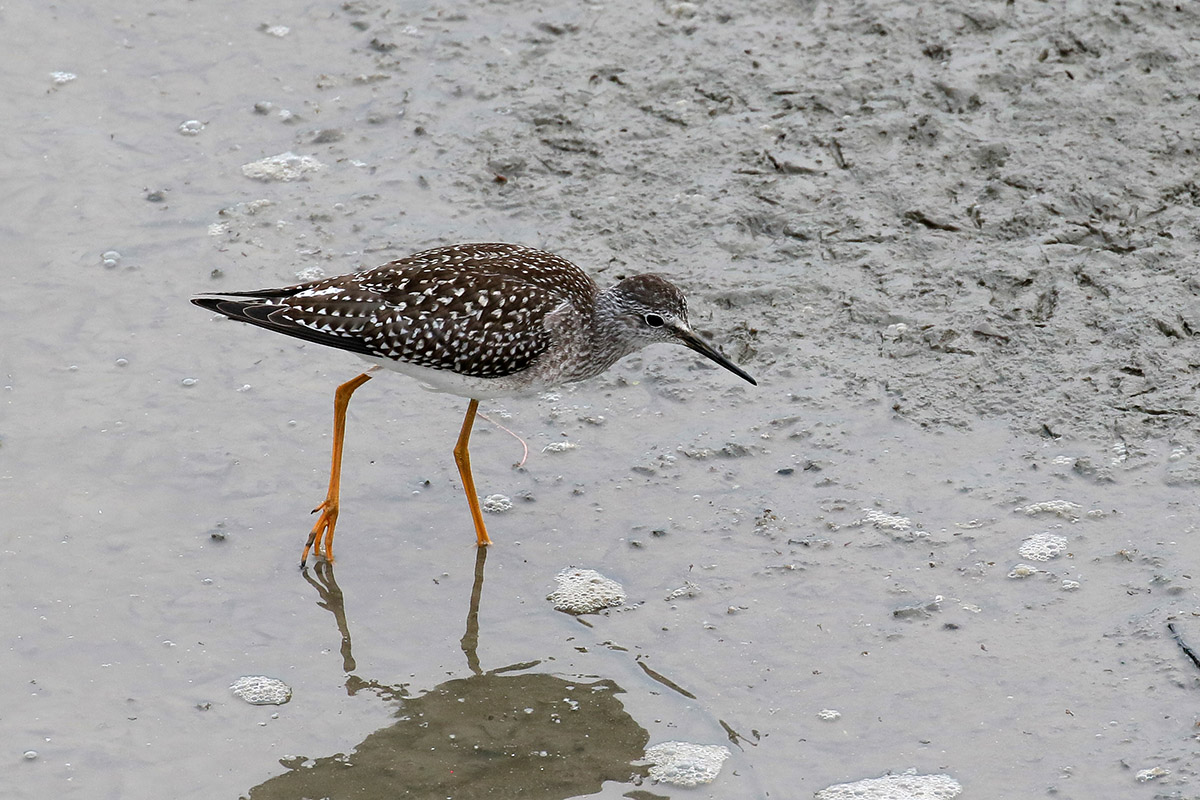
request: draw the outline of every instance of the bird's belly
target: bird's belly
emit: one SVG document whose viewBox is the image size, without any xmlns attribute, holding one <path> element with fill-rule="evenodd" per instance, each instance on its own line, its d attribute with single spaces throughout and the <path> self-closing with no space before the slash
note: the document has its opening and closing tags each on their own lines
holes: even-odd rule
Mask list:
<svg viewBox="0 0 1200 800">
<path fill-rule="evenodd" d="M 523 373 L 496 378 L 486 378 L 467 376 L 447 370 L 436 369 L 376 356 L 360 355 L 364 360 L 388 370 L 397 372 L 419 380 L 423 389 L 476 399 L 485 399 L 531 395 L 549 388 L 530 381 L 530 376 Z"/>
</svg>

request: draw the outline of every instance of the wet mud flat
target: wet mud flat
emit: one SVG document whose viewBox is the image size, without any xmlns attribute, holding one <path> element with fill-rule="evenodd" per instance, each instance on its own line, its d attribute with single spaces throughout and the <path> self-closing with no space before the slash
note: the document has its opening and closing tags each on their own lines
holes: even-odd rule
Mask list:
<svg viewBox="0 0 1200 800">
<path fill-rule="evenodd" d="M 632 3 L 572 6 L 348 2 L 305 6 L 166 3 L 151 9 L 6 7 L 10 54 L 4 289 L 0 471 L 7 646 L 0 653 L 7 795 L 27 797 L 266 796 L 312 791 L 390 790 L 402 766 L 416 797 L 503 791 L 547 773 L 544 797 L 785 797 L 905 770 L 952 777 L 966 796 L 1195 796 L 1196 613 L 1197 279 L 1195 10 L 1188 5 L 1063 3 L 804 4 Z M 197 291 L 272 285 L 374 265 L 440 243 L 501 240 L 545 247 L 579 263 L 602 283 L 657 270 L 688 290 L 694 322 L 761 383 L 744 387 L 680 349 L 649 349 L 596 380 L 537 399 L 482 406 L 531 445 L 527 465 L 510 435 L 481 423 L 471 443 L 479 492 L 509 497 L 513 508 L 487 518 L 496 544 L 480 569 L 450 451 L 464 404 L 396 378 L 366 386 L 351 407 L 336 569 L 299 575 L 294 565 L 327 472 L 330 393 L 360 366 L 343 356 L 214 322 L 186 302 Z M 653 781 L 640 753 L 671 741 L 728 749 L 714 782 L 687 789 Z M 623 586 L 625 603 L 576 618 L 546 600 L 565 567 L 594 569 Z M 250 706 L 228 689 L 245 675 L 271 675 L 292 689 L 285 705 Z M 408 748 L 432 754 L 421 761 L 375 758 Z M 377 785 L 338 777 L 376 771 Z"/>
</svg>

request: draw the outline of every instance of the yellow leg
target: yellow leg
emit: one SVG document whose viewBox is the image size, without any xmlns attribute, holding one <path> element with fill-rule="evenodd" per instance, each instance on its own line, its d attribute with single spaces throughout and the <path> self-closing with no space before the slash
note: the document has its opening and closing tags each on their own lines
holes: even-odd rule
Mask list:
<svg viewBox="0 0 1200 800">
<path fill-rule="evenodd" d="M 453 452 L 470 508 L 477 536 L 477 546 L 484 547 L 492 543 L 486 531 L 470 465 L 468 445 L 471 430 L 477 413 L 478 401 L 471 398 L 466 414 L 459 438 Z"/>
<path fill-rule="evenodd" d="M 312 511 L 322 513 L 312 530 L 302 553 L 301 568 L 305 567 L 310 548 L 319 558 L 324 543 L 324 556 L 328 561 L 333 562 L 332 543 L 339 510 L 340 476 L 347 409 L 350 398 L 354 391 L 371 378 L 370 374 L 364 373 L 337 387 L 335 392 L 333 444 L 330 479 L 326 499 Z"/>
</svg>

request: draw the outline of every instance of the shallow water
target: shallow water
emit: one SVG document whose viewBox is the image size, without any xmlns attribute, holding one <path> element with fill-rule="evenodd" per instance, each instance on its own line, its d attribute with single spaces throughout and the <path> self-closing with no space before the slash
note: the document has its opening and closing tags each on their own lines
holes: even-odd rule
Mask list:
<svg viewBox="0 0 1200 800">
<path fill-rule="evenodd" d="M 775 188 L 737 184 L 722 135 L 747 148 L 746 131 L 779 119 L 739 97 L 705 101 L 722 63 L 763 98 L 810 78 L 763 38 L 794 11 L 769 5 L 721 22 L 718 9 L 654 6 L 655 30 L 629 33 L 618 7 L 554 12 L 520 4 L 253 6 L 168 3 L 145 9 L 5 7 L 12 43 L 7 135 L 12 170 L 0 205 L 5 252 L 0 459 L 2 610 L 10 646 L 0 650 L 0 727 L 7 797 L 154 798 L 329 795 L 511 796 L 536 784 L 543 797 L 786 797 L 907 768 L 951 774 L 974 797 L 1188 796 L 1198 770 L 1191 703 L 1199 674 L 1165 626 L 1197 648 L 1195 457 L 1185 415 L 1131 410 L 1189 381 L 1183 343 L 1150 344 L 1094 334 L 1107 294 L 1036 328 L 1071 369 L 1009 330 L 951 338 L 970 298 L 922 307 L 923 281 L 978 286 L 971 272 L 934 274 L 900 242 L 952 253 L 945 229 L 892 222 L 860 240 L 839 239 L 832 224 L 861 191 L 876 211 L 896 184 L 859 150 L 857 184 L 830 193 L 799 167 L 782 174 L 813 183 L 804 236 L 742 207 Z M 362 367 L 349 357 L 212 319 L 186 301 L 196 291 L 289 283 L 302 268 L 347 271 L 443 242 L 490 238 L 553 247 L 606 282 L 631 270 L 660 269 L 690 287 L 695 320 L 761 383 L 756 390 L 679 348 L 653 347 L 593 381 L 538 399 L 484 403 L 481 410 L 529 442 L 527 464 L 516 439 L 480 420 L 471 444 L 479 493 L 513 497 L 514 509 L 487 518 L 495 544 L 481 567 L 450 452 L 466 401 L 424 392 L 398 375 L 368 383 L 351 403 L 335 572 L 295 568 L 327 475 L 331 391 Z M 728 746 L 732 754 L 713 785 L 690 790 L 649 783 L 634 760 L 646 745 L 672 740 Z M 625 586 L 627 606 L 579 619 L 551 608 L 554 574 L 569 565 L 595 569 Z M 1048 256 L 1138 288 L 1145 251 L 1046 250 Z M 326 169 L 298 183 L 259 183 L 242 176 L 241 165 L 288 150 L 316 154 Z M 241 675 L 284 679 L 294 694 L 284 706 L 248 706 L 227 688 Z M 811 35 L 846 36 L 879 10 L 864 4 L 842 14 L 806 6 Z M 1047 562 L 1023 562 L 1017 548 L 1044 530 L 1067 537 L 1066 552 Z M 1017 16 L 997 28 L 1014 40 L 1044 36 L 1044 21 Z M 1036 230 L 982 267 L 995 287 L 1017 248 L 1041 241 Z M 939 16 L 933 30 L 964 53 L 980 43 Z M 1021 510 L 1051 499 L 1078 504 L 1071 518 Z M 1105 39 L 1105 55 L 1146 44 L 1128 30 Z M 872 126 L 876 111 L 847 104 L 845 126 Z M 890 16 L 891 41 L 908 41 L 919 22 Z M 1194 249 L 1194 237 L 1176 228 L 1153 247 Z M 1174 24 L 1139 16 L 1170 51 Z M 736 53 L 768 49 L 751 81 Z M 1037 142 L 1037 125 L 1014 126 L 1011 142 Z M 1121 385 L 1139 370 L 1160 394 Z M 877 75 L 871 64 L 854 64 L 847 84 Z M 1155 766 L 1171 773 L 1148 784 L 1133 776 Z M 1065 309 L 1079 285 L 1062 283 L 1057 304 Z M 814 48 L 812 74 L 836 67 Z M 195 137 L 177 131 L 190 118 L 206 124 Z M 950 131 L 963 110 L 933 116 Z M 1143 398 L 1119 407 L 1106 390 Z M 1163 282 L 1160 311 L 1178 300 Z M 734 110 L 700 114 L 702 101 Z M 79 76 L 56 87 L 51 71 Z M 1021 562 L 1040 571 L 1009 578 Z"/>
</svg>

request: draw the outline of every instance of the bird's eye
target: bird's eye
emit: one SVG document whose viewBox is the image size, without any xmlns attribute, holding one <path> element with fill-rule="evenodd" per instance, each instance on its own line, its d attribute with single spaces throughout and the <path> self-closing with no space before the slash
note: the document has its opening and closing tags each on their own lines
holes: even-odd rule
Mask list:
<svg viewBox="0 0 1200 800">
<path fill-rule="evenodd" d="M 649 313 L 644 316 L 644 320 L 647 325 L 654 328 L 662 327 L 665 323 L 664 317 L 657 314 Z"/>
</svg>

